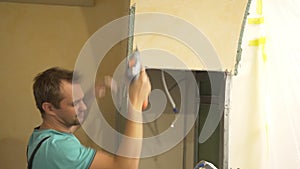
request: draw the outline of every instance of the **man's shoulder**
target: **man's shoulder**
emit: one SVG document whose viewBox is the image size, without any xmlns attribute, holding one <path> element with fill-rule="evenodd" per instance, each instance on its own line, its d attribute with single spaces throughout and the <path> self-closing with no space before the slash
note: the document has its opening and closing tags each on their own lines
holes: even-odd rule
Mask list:
<svg viewBox="0 0 300 169">
<path fill-rule="evenodd" d="M 55 130 L 50 129 L 48 130 L 34 130 L 34 131 L 31 136 L 29 141 L 29 145 L 33 145 L 33 146 L 37 145 L 40 141 L 47 137 L 49 137 L 43 144 L 50 146 L 51 146 L 55 145 L 60 147 L 60 145 L 66 147 L 64 146 L 73 145 L 81 145 L 78 139 L 72 134 L 60 132 Z"/>
<path fill-rule="evenodd" d="M 87 148 L 81 144 L 77 138 L 72 134 L 59 132 L 59 131 L 51 130 L 49 130 L 45 131 L 39 131 L 37 140 L 35 141 L 38 142 L 41 140 L 46 137 L 49 137 L 45 142 L 41 148 L 45 151 L 50 154 L 62 155 L 64 156 L 68 154 L 74 155 L 79 153 Z"/>
<path fill-rule="evenodd" d="M 65 147 L 77 145 L 81 145 L 79 141 L 73 134 L 60 132 L 55 130 L 49 129 L 51 130 L 39 131 L 39 137 L 42 138 L 50 136 L 47 142 L 48 142 L 49 145 L 60 145 Z"/>
<path fill-rule="evenodd" d="M 87 168 L 90 164 L 95 154 L 95 150 L 83 146 L 73 134 L 66 133 L 62 133 L 54 130 L 48 130 L 46 131 L 35 131 L 32 135 L 32 139 L 33 141 L 29 149 L 30 153 L 34 149 L 37 143 L 45 137 L 49 137 L 41 146 L 36 155 L 35 165 L 39 167 L 36 168 L 65 168 L 66 166 L 70 166 L 70 168 Z M 42 167 L 46 165 L 48 167 Z"/>
</svg>

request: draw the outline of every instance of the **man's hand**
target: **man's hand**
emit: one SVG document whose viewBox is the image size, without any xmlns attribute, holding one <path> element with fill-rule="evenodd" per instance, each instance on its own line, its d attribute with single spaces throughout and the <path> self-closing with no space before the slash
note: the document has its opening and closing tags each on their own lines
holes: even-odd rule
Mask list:
<svg viewBox="0 0 300 169">
<path fill-rule="evenodd" d="M 130 86 L 129 87 L 129 97 L 131 102 L 131 106 L 136 110 L 138 111 L 142 111 L 143 105 L 144 102 L 147 101 L 149 95 L 151 90 L 151 86 L 148 75 L 147 74 L 145 70 L 143 69 L 140 73 L 139 78 L 132 82 Z"/>
<path fill-rule="evenodd" d="M 125 128 L 124 133 L 127 137 L 122 138 L 122 141 L 120 145 L 117 153 L 118 155 L 112 155 L 107 153 L 103 151 L 97 151 L 93 161 L 90 167 L 90 169 L 138 169 L 139 163 L 139 158 L 141 151 L 142 147 L 143 129 L 143 124 L 129 120 L 127 120 Z M 129 87 L 129 96 L 131 103 L 131 105 L 128 111 L 129 116 L 131 115 L 135 115 L 136 111 L 141 112 L 142 110 L 143 102 L 147 99 L 149 94 L 151 90 L 151 85 L 148 77 L 144 69 L 140 73 L 139 78 L 132 82 Z M 138 139 L 132 139 L 133 138 L 140 138 Z M 119 155 L 125 155 L 124 157 Z M 128 155 L 129 157 L 125 157 Z"/>
<path fill-rule="evenodd" d="M 116 82 L 112 79 L 113 78 L 109 76 L 105 76 L 104 79 L 104 81 L 96 84 L 95 89 L 96 91 L 95 92 L 97 97 L 99 98 L 103 98 L 105 96 L 106 92 L 107 89 L 105 88 L 112 89 L 110 90 L 114 93 L 117 93 L 117 86 Z"/>
</svg>

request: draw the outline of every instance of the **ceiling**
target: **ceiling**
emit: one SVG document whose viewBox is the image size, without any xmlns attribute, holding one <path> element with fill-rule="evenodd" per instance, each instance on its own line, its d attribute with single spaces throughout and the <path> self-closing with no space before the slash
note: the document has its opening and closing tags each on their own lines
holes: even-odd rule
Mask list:
<svg viewBox="0 0 300 169">
<path fill-rule="evenodd" d="M 93 6 L 94 4 L 94 0 L 0 0 L 0 2 L 11 2 L 28 3 L 35 3 L 40 4 L 57 5 L 62 5 L 79 6 Z"/>
</svg>

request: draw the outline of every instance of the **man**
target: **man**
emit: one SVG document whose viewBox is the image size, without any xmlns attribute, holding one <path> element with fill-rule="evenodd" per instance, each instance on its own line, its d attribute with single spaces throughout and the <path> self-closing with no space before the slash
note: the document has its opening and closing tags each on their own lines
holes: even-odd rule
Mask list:
<svg viewBox="0 0 300 169">
<path fill-rule="evenodd" d="M 84 94 L 78 81 L 76 78 L 73 79 L 74 72 L 58 68 L 51 68 L 35 76 L 33 87 L 34 95 L 37 107 L 41 113 L 42 119 L 42 123 L 39 127 L 35 128 L 30 138 L 27 152 L 28 168 L 39 169 L 53 169 L 58 168 L 69 169 L 134 169 L 138 168 L 139 158 L 129 158 L 115 155 L 115 156 L 102 151 L 97 151 L 91 148 L 83 146 L 73 134 L 84 120 L 85 114 L 87 107 L 83 100 Z M 131 105 L 128 111 L 128 115 L 137 115 L 134 113 L 141 113 L 144 100 L 146 100 L 151 90 L 149 79 L 145 71 L 142 70 L 138 79 L 131 83 L 129 90 L 129 97 Z M 143 129 L 142 124 L 127 120 L 125 135 L 136 138 L 142 138 L 143 134 Z M 119 152 L 129 151 L 138 154 L 141 152 L 142 142 L 132 144 L 131 142 L 124 140 L 119 147 Z"/>
</svg>

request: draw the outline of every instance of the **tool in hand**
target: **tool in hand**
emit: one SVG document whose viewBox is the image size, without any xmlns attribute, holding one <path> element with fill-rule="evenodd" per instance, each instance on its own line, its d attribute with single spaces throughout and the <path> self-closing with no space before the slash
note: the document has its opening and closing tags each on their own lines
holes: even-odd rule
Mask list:
<svg viewBox="0 0 300 169">
<path fill-rule="evenodd" d="M 135 51 L 130 55 L 128 56 L 127 61 L 127 65 L 126 74 L 129 81 L 130 82 L 135 80 L 138 79 L 140 72 L 143 68 L 141 62 L 140 52 L 139 51 L 137 47 L 136 47 Z M 142 109 L 145 110 L 148 106 L 148 99 L 146 99 L 143 103 Z"/>
</svg>

